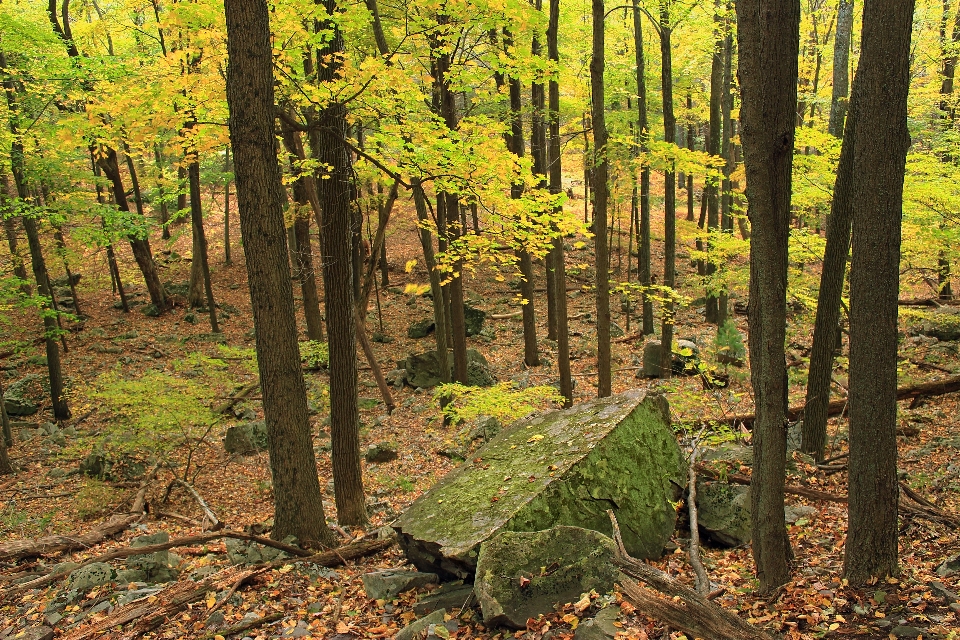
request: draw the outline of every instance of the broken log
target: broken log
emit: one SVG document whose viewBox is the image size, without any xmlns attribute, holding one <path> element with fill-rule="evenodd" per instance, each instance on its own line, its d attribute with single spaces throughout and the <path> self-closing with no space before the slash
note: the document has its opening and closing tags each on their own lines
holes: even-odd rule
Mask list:
<svg viewBox="0 0 960 640">
<path fill-rule="evenodd" d="M 898 388 L 896 396 L 898 401 L 918 397 L 932 397 L 960 391 L 960 376 L 954 376 L 942 380 L 906 386 Z M 741 424 L 747 427 L 751 427 L 755 419 L 755 414 L 751 413 L 725 417 L 716 421 L 725 424 L 736 425 Z M 828 405 L 827 416 L 834 416 L 843 413 L 847 406 L 847 399 L 831 401 Z M 788 408 L 786 416 L 788 420 L 795 421 L 801 419 L 806 405 L 799 405 Z"/>
<path fill-rule="evenodd" d="M 898 306 L 915 306 L 938 307 L 942 305 L 939 302 L 933 298 L 915 298 L 911 299 L 898 299 Z"/>
<path fill-rule="evenodd" d="M 233 408 L 236 404 L 248 396 L 252 392 L 260 386 L 259 376 L 255 381 L 243 387 L 233 396 L 228 399 L 223 403 L 213 408 L 214 414 L 221 414 L 226 412 Z"/>
<path fill-rule="evenodd" d="M 202 529 L 206 530 L 215 531 L 222 529 L 224 525 L 219 519 L 196 489 L 189 483 L 181 479 L 176 479 L 175 482 L 187 490 L 199 505 L 204 514 L 203 524 Z"/>
<path fill-rule="evenodd" d="M 617 549 L 614 561 L 624 574 L 644 583 L 648 588 L 644 588 L 632 580 L 624 579 L 620 584 L 625 598 L 646 615 L 653 617 L 689 635 L 714 640 L 772 640 L 771 636 L 713 602 L 667 574 L 630 556 L 624 548 L 618 524 L 612 510 L 608 510 Z M 664 598 L 656 592 L 669 596 Z"/>
</svg>

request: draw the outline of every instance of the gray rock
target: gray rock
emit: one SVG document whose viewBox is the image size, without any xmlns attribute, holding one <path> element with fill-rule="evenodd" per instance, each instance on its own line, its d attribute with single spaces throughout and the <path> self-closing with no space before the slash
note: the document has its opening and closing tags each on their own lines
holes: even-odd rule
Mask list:
<svg viewBox="0 0 960 640">
<path fill-rule="evenodd" d="M 413 640 L 422 632 L 427 630 L 430 625 L 435 624 L 442 624 L 444 621 L 445 611 L 438 610 L 413 622 L 401 630 L 394 636 L 394 640 Z"/>
<path fill-rule="evenodd" d="M 671 361 L 671 370 L 673 375 L 682 376 L 696 375 L 697 371 L 696 365 L 699 364 L 699 349 L 695 343 L 689 340 L 679 339 L 677 343 L 677 352 L 673 353 Z M 638 373 L 637 378 L 645 378 L 661 377 L 660 357 L 661 353 L 661 341 L 657 339 L 650 339 L 644 345 L 642 368 Z"/>
<path fill-rule="evenodd" d="M 126 585 L 132 583 L 144 583 L 148 581 L 148 579 L 146 571 L 135 569 L 122 569 L 117 572 L 116 578 L 116 582 L 121 585 Z"/>
<path fill-rule="evenodd" d="M 108 479 L 112 477 L 111 474 L 112 464 L 103 451 L 93 451 L 79 464 L 79 470 L 82 474 L 92 478 L 103 479 Z"/>
<path fill-rule="evenodd" d="M 604 593 L 612 590 L 619 574 L 613 563 L 615 544 L 610 538 L 596 531 L 575 527 L 558 526 L 544 531 L 532 532 L 502 532 L 481 545 L 476 577 L 475 590 L 486 626 L 503 625 L 518 629 L 525 628 L 527 619 L 552 612 L 556 604 L 578 600 L 583 593 L 593 590 Z"/>
<path fill-rule="evenodd" d="M 923 637 L 927 637 L 927 630 L 905 625 L 899 625 L 894 627 L 890 632 L 892 635 L 898 638 L 908 638 L 915 639 Z"/>
<path fill-rule="evenodd" d="M 52 612 L 45 615 L 44 619 L 48 626 L 54 627 L 62 620 L 64 616 L 58 612 Z"/>
<path fill-rule="evenodd" d="M 406 370 L 402 368 L 390 370 L 385 376 L 386 382 L 398 389 L 402 388 L 407 381 L 407 374 Z"/>
<path fill-rule="evenodd" d="M 753 450 L 751 446 L 746 445 L 733 442 L 723 442 L 716 445 L 710 446 L 704 446 L 702 450 L 702 459 L 705 461 L 728 462 L 735 467 L 741 465 L 752 466 L 753 458 Z"/>
<path fill-rule="evenodd" d="M 483 329 L 484 321 L 485 323 L 486 313 L 469 305 L 464 304 L 464 309 L 465 331 L 467 337 L 471 337 L 479 335 Z"/>
<path fill-rule="evenodd" d="M 954 307 L 940 307 L 935 310 L 926 314 L 923 320 L 908 327 L 907 332 L 912 335 L 923 335 L 935 338 L 941 341 L 953 341 L 960 340 L 960 308 Z"/>
<path fill-rule="evenodd" d="M 258 564 L 288 557 L 287 553 L 275 548 L 265 546 L 255 542 L 247 542 L 230 538 L 224 540 L 228 557 L 234 565 L 251 564 Z M 296 545 L 296 537 L 288 536 L 281 541 L 289 545 Z"/>
<path fill-rule="evenodd" d="M 225 615 L 220 611 L 215 611 L 206 620 L 205 624 L 206 628 L 217 627 L 224 624 L 225 620 Z"/>
<path fill-rule="evenodd" d="M 455 613 L 461 610 L 473 593 L 473 586 L 464 584 L 459 581 L 452 583 L 445 583 L 434 591 L 424 595 L 414 606 L 414 613 L 420 617 L 438 610 L 447 610 Z"/>
<path fill-rule="evenodd" d="M 37 374 L 29 374 L 7 387 L 4 391 L 4 405 L 9 416 L 28 416 L 37 413 L 39 403 L 45 397 L 44 378 Z"/>
<path fill-rule="evenodd" d="M 169 550 L 162 550 L 153 553 L 129 556 L 126 561 L 127 568 L 136 571 L 142 571 L 146 576 L 146 582 L 165 582 L 177 576 L 175 572 L 171 571 Z M 131 546 L 135 548 L 142 547 L 169 542 L 169 534 L 165 531 L 150 535 L 138 536 L 132 540 Z"/>
<path fill-rule="evenodd" d="M 260 420 L 229 427 L 226 432 L 223 441 L 224 447 L 227 453 L 239 455 L 246 455 L 268 450 L 269 440 L 265 421 Z"/>
<path fill-rule="evenodd" d="M 789 524 L 793 524 L 802 519 L 808 519 L 814 516 L 818 513 L 818 509 L 812 506 L 800 505 L 787 505 L 784 507 L 785 521 Z"/>
<path fill-rule="evenodd" d="M 617 608 L 612 606 L 600 610 L 592 619 L 584 620 L 577 628 L 574 637 L 575 640 L 607 640 L 615 637 L 617 633 L 620 629 L 613 624 L 617 619 L 619 613 Z"/>
<path fill-rule="evenodd" d="M 364 455 L 365 461 L 373 463 L 383 463 L 392 461 L 398 459 L 398 450 L 396 445 L 392 443 L 376 443 L 368 446 Z"/>
<path fill-rule="evenodd" d="M 937 574 L 942 577 L 948 577 L 960 571 L 960 554 L 953 557 L 945 559 L 936 569 Z"/>
<path fill-rule="evenodd" d="M 489 441 L 499 434 L 502 429 L 500 422 L 496 417 L 487 415 L 479 415 L 467 424 L 467 438 L 470 442 L 477 440 Z"/>
<path fill-rule="evenodd" d="M 642 371 L 641 369 L 642 377 L 653 378 L 660 377 L 661 368 L 660 368 L 661 340 L 648 340 L 644 345 L 643 352 Z"/>
<path fill-rule="evenodd" d="M 408 559 L 421 570 L 438 572 L 442 577 L 467 578 L 475 569 L 480 544 L 500 531 L 539 531 L 560 524 L 610 532 L 610 521 L 605 511 L 613 506 L 624 526 L 624 541 L 632 556 L 645 558 L 658 557 L 674 528 L 677 514 L 671 505 L 684 478 L 682 457 L 669 424 L 669 411 L 664 397 L 637 390 L 518 421 L 470 456 L 476 461 L 461 465 L 415 501 L 393 525 Z"/>
<path fill-rule="evenodd" d="M 368 597 L 377 600 L 392 600 L 398 595 L 407 591 L 430 584 L 439 583 L 438 574 L 404 570 L 389 569 L 365 574 L 361 577 Z"/>
<path fill-rule="evenodd" d="M 122 592 L 117 600 L 117 606 L 123 606 L 130 603 L 150 596 L 160 592 L 163 589 L 159 587 L 148 588 L 129 590 Z"/>
<path fill-rule="evenodd" d="M 26 629 L 19 634 L 11 637 L 17 640 L 53 640 L 55 633 L 53 628 L 46 626 L 39 626 L 35 627 L 31 627 Z"/>
<path fill-rule="evenodd" d="M 406 371 L 406 377 L 411 386 L 423 388 L 431 388 L 440 384 L 440 369 L 436 351 L 430 351 L 426 353 L 411 355 L 403 363 L 403 367 Z M 489 371 L 489 365 L 484 356 L 474 349 L 467 349 L 468 382 L 475 386 L 484 386 L 483 382 L 491 385 L 493 378 Z M 450 370 L 452 375 L 453 359 L 452 352 L 449 359 Z"/>
<path fill-rule="evenodd" d="M 698 481 L 697 496 L 698 519 L 700 527 L 709 538 L 720 544 L 731 547 L 739 546 L 750 542 L 751 536 L 750 507 L 750 487 L 709 481 Z"/>
<path fill-rule="evenodd" d="M 94 587 L 109 583 L 113 581 L 115 577 L 115 573 L 113 569 L 109 564 L 103 563 L 92 563 L 92 564 L 82 567 L 71 572 L 67 578 L 65 585 L 68 590 L 75 590 L 79 592 L 86 591 Z"/>
<path fill-rule="evenodd" d="M 956 593 L 949 589 L 940 581 L 930 581 L 929 585 L 933 594 L 942 599 L 948 604 L 960 601 L 960 596 Z"/>
<path fill-rule="evenodd" d="M 435 322 L 432 318 L 413 322 L 408 328 L 407 334 L 409 338 L 416 339 L 424 338 L 435 330 Z"/>
<path fill-rule="evenodd" d="M 625 335 L 624 331 L 617 323 L 611 322 L 609 327 L 610 333 L 610 338 L 616 338 L 621 337 Z"/>
</svg>

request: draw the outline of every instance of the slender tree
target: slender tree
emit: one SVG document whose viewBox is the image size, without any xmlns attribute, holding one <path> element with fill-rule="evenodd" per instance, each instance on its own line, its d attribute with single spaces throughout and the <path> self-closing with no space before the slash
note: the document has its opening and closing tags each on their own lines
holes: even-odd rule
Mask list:
<svg viewBox="0 0 960 640">
<path fill-rule="evenodd" d="M 651 284 L 650 177 L 650 167 L 645 163 L 640 167 L 639 202 L 638 258 L 638 267 L 640 284 L 644 289 L 642 296 L 642 334 L 647 335 L 654 334 L 654 321 L 651 297 L 647 291 Z M 647 98 L 641 12 L 639 0 L 633 0 L 632 7 L 633 11 L 634 43 L 636 70 L 638 123 L 637 121 L 638 151 L 642 153 L 648 149 L 649 131 L 647 108 Z"/>
<path fill-rule="evenodd" d="M 794 137 L 796 120 L 800 9 L 798 0 L 739 0 L 736 4 L 739 50 L 739 74 L 742 94 L 741 131 L 747 180 L 748 213 L 753 231 L 750 249 L 749 341 L 752 384 L 757 415 L 753 430 L 754 457 L 751 499 L 752 549 L 762 593 L 771 591 L 788 581 L 791 551 L 783 517 L 786 445 L 787 374 L 785 359 L 786 286 Z"/>
<path fill-rule="evenodd" d="M 721 151 L 723 83 L 723 57 L 724 37 L 722 24 L 720 0 L 715 0 L 714 15 L 714 34 L 715 38 L 714 49 L 711 61 L 711 85 L 709 101 L 709 133 L 707 143 L 707 153 L 718 157 Z M 710 234 L 718 231 L 720 223 L 720 185 L 715 179 L 711 179 L 706 187 L 704 197 L 708 197 L 707 222 L 707 237 L 706 246 L 708 257 L 705 267 L 705 274 L 708 278 L 716 273 L 717 267 L 715 261 L 709 258 L 711 243 Z M 719 317 L 718 299 L 711 282 L 707 292 L 705 308 L 705 320 L 717 325 Z"/>
<path fill-rule="evenodd" d="M 593 230 L 595 238 L 596 288 L 596 322 L 598 346 L 597 352 L 598 380 L 598 397 L 610 396 L 612 385 L 610 330 L 609 255 L 608 248 L 608 220 L 607 203 L 609 194 L 607 148 L 608 134 L 605 122 L 604 69 L 604 0 L 592 0 L 592 38 L 593 48 L 590 66 L 594 147 L 593 187 L 594 195 Z"/>
<path fill-rule="evenodd" d="M 660 5 L 659 36 L 660 36 L 662 101 L 665 142 L 672 144 L 676 141 L 676 118 L 674 113 L 673 94 L 672 50 L 672 0 L 661 0 Z M 671 289 L 676 286 L 676 172 L 671 168 L 665 172 L 664 181 L 664 270 L 663 285 Z M 661 377 L 670 377 L 672 364 L 672 349 L 674 329 L 674 304 L 668 300 L 663 306 L 663 312 L 661 334 L 661 357 L 660 361 Z"/>
<path fill-rule="evenodd" d="M 910 145 L 907 116 L 914 0 L 865 0 L 860 62 L 854 81 L 854 95 L 863 100 L 856 117 L 853 156 L 853 240 L 850 285 L 850 438 L 848 532 L 845 546 L 844 573 L 851 583 L 860 584 L 871 578 L 898 575 L 898 506 L 899 488 L 897 474 L 897 328 L 902 205 L 906 152 Z"/>
<path fill-rule="evenodd" d="M 264 412 L 268 429 L 275 512 L 273 536 L 280 539 L 292 534 L 303 544 L 336 545 L 332 533 L 326 525 L 311 438 L 305 386 L 300 365 L 292 291 L 287 265 L 283 210 L 284 197 L 274 135 L 274 80 L 269 8 L 264 0 L 226 0 L 225 9 L 229 63 L 226 88 L 230 117 L 230 138 L 236 164 L 238 206 L 253 312 Z"/>
<path fill-rule="evenodd" d="M 846 99 L 848 95 L 849 81 L 849 61 L 853 21 L 854 0 L 838 0 L 836 31 L 834 43 L 833 75 L 832 94 L 828 130 L 831 135 L 838 138 L 842 136 L 847 109 Z"/>
</svg>

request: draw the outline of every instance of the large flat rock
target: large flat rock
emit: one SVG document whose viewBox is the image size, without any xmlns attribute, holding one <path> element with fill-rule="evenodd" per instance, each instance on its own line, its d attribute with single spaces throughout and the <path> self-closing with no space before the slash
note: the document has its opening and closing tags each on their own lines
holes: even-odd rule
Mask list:
<svg viewBox="0 0 960 640">
<path fill-rule="evenodd" d="M 671 502 L 676 499 L 685 480 L 681 453 L 671 430 L 667 402 L 662 396 L 636 390 L 522 420 L 507 428 L 417 500 L 393 525 L 408 559 L 423 571 L 437 572 L 444 577 L 467 578 L 475 572 L 480 544 L 500 531 L 541 531 L 561 524 L 612 534 L 606 509 L 614 509 L 620 523 L 626 547 L 633 556 L 645 558 L 659 557 L 675 526 L 676 514 Z"/>
</svg>

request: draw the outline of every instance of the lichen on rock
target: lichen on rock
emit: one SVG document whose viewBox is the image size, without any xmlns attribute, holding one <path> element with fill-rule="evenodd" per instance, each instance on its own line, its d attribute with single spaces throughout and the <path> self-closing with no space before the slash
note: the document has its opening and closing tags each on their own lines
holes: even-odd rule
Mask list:
<svg viewBox="0 0 960 640">
<path fill-rule="evenodd" d="M 412 504 L 393 526 L 408 557 L 420 570 L 437 572 L 446 577 L 466 578 L 474 573 L 480 544 L 500 531 L 540 531 L 558 525 L 576 526 L 611 534 L 611 526 L 605 510 L 613 509 L 619 520 L 628 552 L 639 558 L 659 557 L 675 526 L 676 514 L 672 504 L 684 483 L 682 456 L 669 425 L 669 411 L 664 397 L 636 390 L 522 420 L 507 428 Z"/>
</svg>

